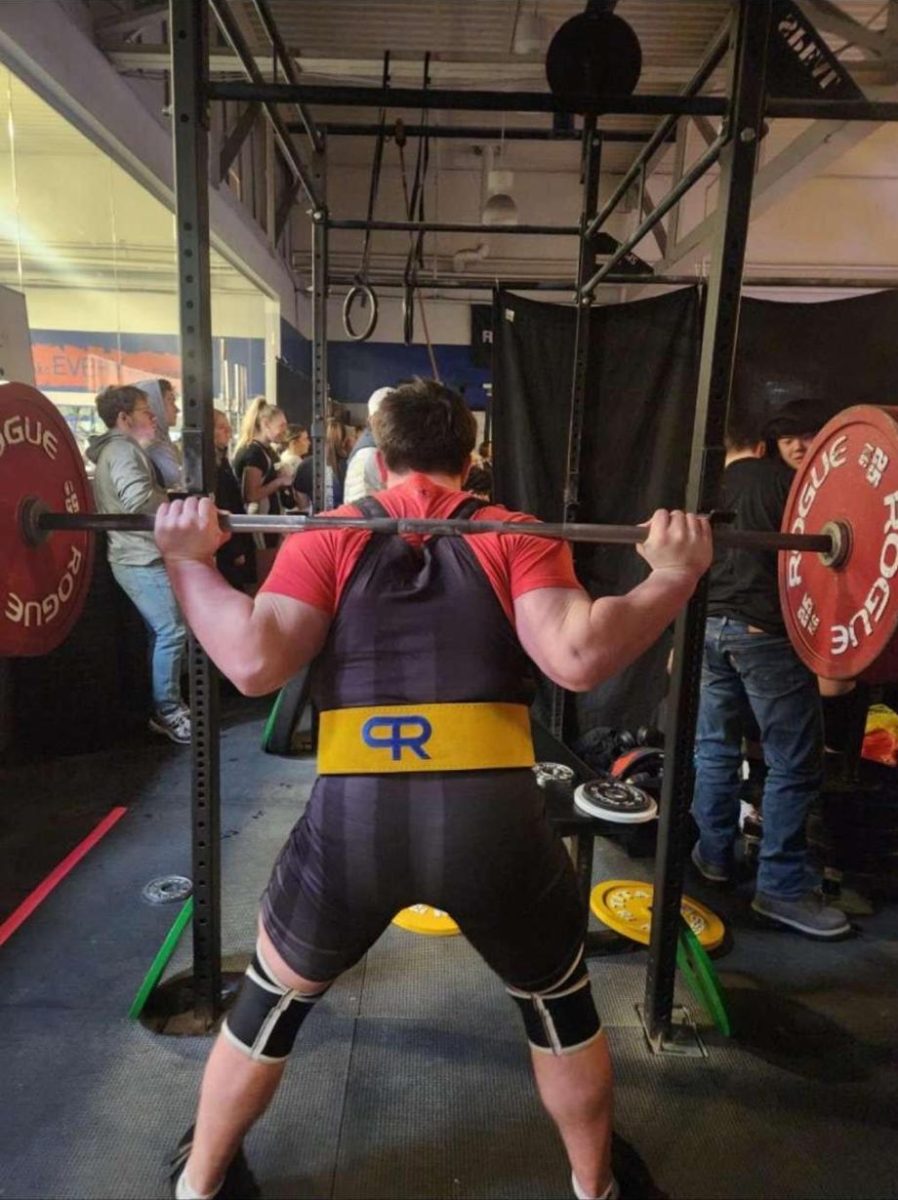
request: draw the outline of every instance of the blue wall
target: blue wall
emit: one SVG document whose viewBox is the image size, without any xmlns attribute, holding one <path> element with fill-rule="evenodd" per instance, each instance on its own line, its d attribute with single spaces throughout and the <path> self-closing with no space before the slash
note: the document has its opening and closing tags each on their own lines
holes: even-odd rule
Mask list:
<svg viewBox="0 0 898 1200">
<path fill-rule="evenodd" d="M 331 394 L 335 400 L 350 403 L 364 403 L 376 388 L 393 384 L 415 375 L 429 377 L 432 373 L 429 357 L 426 346 L 391 343 L 330 341 L 328 345 L 328 376 Z M 471 409 L 484 410 L 487 398 L 482 386 L 490 380 L 489 369 L 473 365 L 469 345 L 434 345 L 436 362 L 443 382 L 456 389 L 464 388 L 467 401 Z M 288 323 L 281 321 L 281 354 L 291 367 L 308 376 L 311 371 L 311 342 Z"/>
</svg>

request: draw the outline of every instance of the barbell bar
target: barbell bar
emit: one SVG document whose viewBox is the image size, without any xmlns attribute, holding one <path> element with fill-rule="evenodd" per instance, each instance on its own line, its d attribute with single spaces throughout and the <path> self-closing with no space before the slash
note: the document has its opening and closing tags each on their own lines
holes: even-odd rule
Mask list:
<svg viewBox="0 0 898 1200">
<path fill-rule="evenodd" d="M 289 515 L 238 515 L 219 512 L 219 524 L 225 530 L 235 533 L 295 533 L 339 527 L 392 535 L 453 536 L 488 534 L 516 534 L 577 543 L 606 544 L 633 544 L 645 542 L 648 535 L 647 527 L 577 523 L 510 522 L 491 520 L 395 518 L 365 518 Z M 154 516 L 145 514 L 91 513 L 73 514 L 45 510 L 35 498 L 27 498 L 22 505 L 21 519 L 24 536 L 36 544 L 52 531 L 79 530 L 95 532 L 154 532 Z M 732 529 L 720 524 L 713 532 L 714 542 L 721 547 L 776 551 L 793 549 L 818 552 L 832 559 L 840 537 L 839 529 L 817 534 L 790 534 Z"/>
<path fill-rule="evenodd" d="M 898 410 L 867 405 L 847 409 L 829 421 L 815 438 L 791 485 L 780 532 L 744 531 L 718 523 L 712 532 L 717 547 L 780 552 L 778 562 L 780 606 L 787 633 L 801 660 L 816 674 L 838 679 L 862 676 L 873 683 L 898 680 Z M 0 657 L 42 655 L 58 647 L 77 622 L 87 597 L 97 532 L 153 533 L 152 515 L 93 513 L 91 491 L 79 449 L 60 411 L 34 388 L 15 383 L 0 385 Z M 509 534 L 595 544 L 637 544 L 648 538 L 647 526 L 317 516 L 221 515 L 222 525 L 230 531 L 292 533 L 338 527 L 423 536 Z"/>
</svg>

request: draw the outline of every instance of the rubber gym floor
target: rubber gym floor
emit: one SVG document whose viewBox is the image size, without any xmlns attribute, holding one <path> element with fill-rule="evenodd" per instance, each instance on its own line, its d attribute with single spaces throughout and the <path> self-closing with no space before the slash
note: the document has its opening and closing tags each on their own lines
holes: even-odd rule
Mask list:
<svg viewBox="0 0 898 1200">
<path fill-rule="evenodd" d="M 1 773 L 0 922 L 114 805 L 126 805 L 127 813 L 0 948 L 3 1119 L 0 1123 L 0 1198 L 147 1198 L 167 1195 L 166 1160 L 191 1118 L 209 1039 L 157 1035 L 126 1016 L 131 1001 L 179 906 L 148 904 L 142 887 L 157 875 L 189 874 L 189 753 L 143 736 L 111 752 L 10 768 Z M 898 1195 L 898 1075 L 895 1068 L 898 909 L 893 905 L 862 921 L 855 939 L 826 946 L 753 925 L 743 892 L 709 892 L 689 876 L 688 891 L 721 912 L 733 933 L 731 950 L 716 963 L 728 991 L 736 1035 L 723 1039 L 687 993 L 677 996 L 694 1014 L 709 1054 L 702 1060 L 650 1055 L 633 1005 L 643 997 L 644 950 L 591 960 L 590 970 L 617 1064 L 617 1130 L 640 1150 L 660 1186 L 676 1197 L 893 1197 Z M 248 1139 L 247 1153 L 267 1198 L 569 1197 L 569 1176 L 561 1146 L 534 1094 L 518 1015 L 500 985 L 461 938 L 425 938 L 392 927 L 361 963 L 336 984 L 304 1028 L 276 1102 Z M 223 944 L 227 967 L 243 969 L 253 946 L 256 904 L 277 850 L 304 805 L 313 776 L 312 760 L 266 757 L 258 748 L 266 709 L 255 702 L 229 701 L 223 719 L 222 765 Z M 613 843 L 597 838 L 593 878 L 650 878 L 651 861 L 630 859 Z M 167 977 L 190 968 L 189 932 L 169 965 Z"/>
</svg>

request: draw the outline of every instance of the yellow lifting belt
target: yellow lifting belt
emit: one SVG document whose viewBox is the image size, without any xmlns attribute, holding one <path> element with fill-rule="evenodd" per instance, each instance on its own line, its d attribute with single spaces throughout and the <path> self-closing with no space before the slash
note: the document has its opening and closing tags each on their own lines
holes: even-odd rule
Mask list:
<svg viewBox="0 0 898 1200">
<path fill-rule="evenodd" d="M 523 704 L 481 702 L 477 703 L 439 703 L 360 707 L 323 711 L 320 715 L 318 750 L 318 770 L 320 774 L 368 774 L 422 772 L 443 772 L 532 767 L 534 760 L 529 711 Z"/>
</svg>

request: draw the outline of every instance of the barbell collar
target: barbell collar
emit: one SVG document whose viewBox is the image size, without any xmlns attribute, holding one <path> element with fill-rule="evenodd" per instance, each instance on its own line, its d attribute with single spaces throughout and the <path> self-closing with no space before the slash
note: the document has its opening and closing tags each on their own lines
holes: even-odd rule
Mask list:
<svg viewBox="0 0 898 1200">
<path fill-rule="evenodd" d="M 637 544 L 647 540 L 648 527 L 639 526 L 568 523 L 514 522 L 454 519 L 376 518 L 288 515 L 237 515 L 218 513 L 221 528 L 236 533 L 293 533 L 320 529 L 347 528 L 392 535 L 452 536 L 486 534 L 517 534 L 571 542 L 601 544 Z M 29 528 L 42 534 L 56 530 L 84 530 L 96 532 L 154 532 L 154 516 L 146 514 L 82 513 L 78 514 L 33 510 L 23 524 L 27 534 Z M 830 533 L 804 534 L 740 530 L 721 525 L 713 530 L 714 541 L 718 547 L 774 551 L 789 550 L 811 551 L 834 557 L 834 537 Z"/>
</svg>

